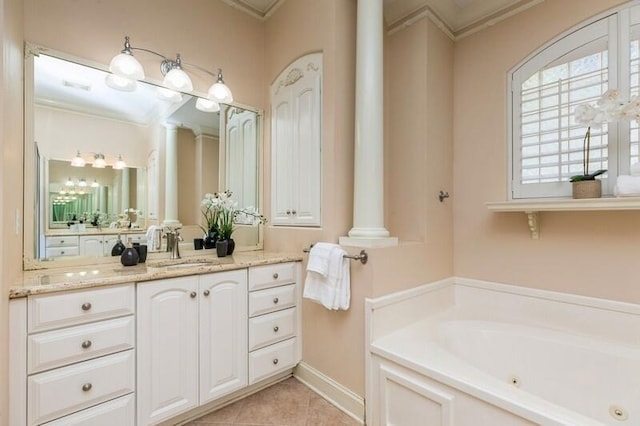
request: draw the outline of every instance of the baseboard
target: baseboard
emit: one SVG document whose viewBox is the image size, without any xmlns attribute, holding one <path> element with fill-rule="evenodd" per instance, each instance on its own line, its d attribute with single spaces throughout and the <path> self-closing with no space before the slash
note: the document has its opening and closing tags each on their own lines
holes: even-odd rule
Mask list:
<svg viewBox="0 0 640 426">
<path fill-rule="evenodd" d="M 294 370 L 294 377 L 296 378 L 320 395 L 329 401 L 339 409 L 360 423 L 364 425 L 364 416 L 365 410 L 364 399 L 339 383 L 305 363 L 301 362 Z"/>
</svg>

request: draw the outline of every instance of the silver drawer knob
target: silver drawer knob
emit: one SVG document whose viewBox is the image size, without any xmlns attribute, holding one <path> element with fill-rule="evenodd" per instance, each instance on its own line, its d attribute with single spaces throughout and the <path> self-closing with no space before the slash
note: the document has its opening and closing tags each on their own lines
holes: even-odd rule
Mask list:
<svg viewBox="0 0 640 426">
<path fill-rule="evenodd" d="M 62 240 L 60 242 L 61 244 L 65 244 L 63 243 L 66 241 Z"/>
<path fill-rule="evenodd" d="M 92 389 L 92 385 L 91 383 L 87 383 L 83 385 L 82 388 L 83 391 L 86 392 L 90 391 Z"/>
<path fill-rule="evenodd" d="M 279 331 L 279 327 L 277 326 L 276 325 L 273 329 L 273 331 L 277 333 Z"/>
<path fill-rule="evenodd" d="M 92 304 L 88 302 L 86 302 L 81 305 L 82 310 L 87 311 L 91 309 L 92 305 Z"/>
<path fill-rule="evenodd" d="M 297 213 L 296 210 L 293 210 L 292 213 L 294 215 L 298 214 Z"/>
<path fill-rule="evenodd" d="M 274 365 L 277 365 L 279 361 L 277 358 L 276 359 L 272 359 L 274 360 L 272 361 Z"/>
<path fill-rule="evenodd" d="M 287 215 L 290 215 L 291 213 L 290 209 L 289 211 L 288 209 L 286 212 Z"/>
<path fill-rule="evenodd" d="M 195 292 L 191 292 L 190 295 L 191 298 L 195 298 L 197 295 L 197 293 Z"/>
<path fill-rule="evenodd" d="M 279 299 L 280 298 L 276 297 L 273 299 L 273 303 L 275 304 L 279 303 Z"/>
<path fill-rule="evenodd" d="M 273 279 L 278 279 L 279 276 L 278 273 L 274 273 L 273 275 Z"/>
<path fill-rule="evenodd" d="M 210 295 L 210 291 L 208 290 L 206 290 L 203 292 L 204 296 L 208 296 Z"/>
<path fill-rule="evenodd" d="M 82 342 L 82 348 L 87 349 L 91 347 L 92 346 L 92 342 L 89 340 L 85 340 L 87 341 Z"/>
</svg>

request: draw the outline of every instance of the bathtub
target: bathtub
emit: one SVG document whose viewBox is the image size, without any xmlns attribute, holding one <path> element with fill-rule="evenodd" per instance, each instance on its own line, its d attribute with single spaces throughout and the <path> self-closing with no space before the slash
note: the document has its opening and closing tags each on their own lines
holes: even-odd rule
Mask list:
<svg viewBox="0 0 640 426">
<path fill-rule="evenodd" d="M 567 425 L 578 426 L 640 426 L 640 306 L 470 280 L 452 279 L 367 302 L 367 424 L 403 426 L 423 425 L 462 426 Z"/>
</svg>

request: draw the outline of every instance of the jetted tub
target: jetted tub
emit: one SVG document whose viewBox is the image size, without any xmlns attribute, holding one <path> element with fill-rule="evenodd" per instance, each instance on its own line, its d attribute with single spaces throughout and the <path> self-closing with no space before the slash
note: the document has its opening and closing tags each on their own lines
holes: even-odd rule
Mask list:
<svg viewBox="0 0 640 426">
<path fill-rule="evenodd" d="M 367 319 L 369 344 L 367 364 L 367 424 L 403 426 L 423 425 L 456 426 L 570 425 L 575 426 L 640 426 L 640 306 L 622 303 L 462 279 L 452 279 L 405 292 L 368 301 Z"/>
</svg>

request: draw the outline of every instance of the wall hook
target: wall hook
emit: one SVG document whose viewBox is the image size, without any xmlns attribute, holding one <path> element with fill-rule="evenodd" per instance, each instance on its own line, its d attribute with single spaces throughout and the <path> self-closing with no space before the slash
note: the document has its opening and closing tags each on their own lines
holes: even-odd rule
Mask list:
<svg viewBox="0 0 640 426">
<path fill-rule="evenodd" d="M 450 197 L 449 193 L 441 190 L 439 193 L 439 200 L 440 202 L 444 202 L 444 200 Z"/>
</svg>

